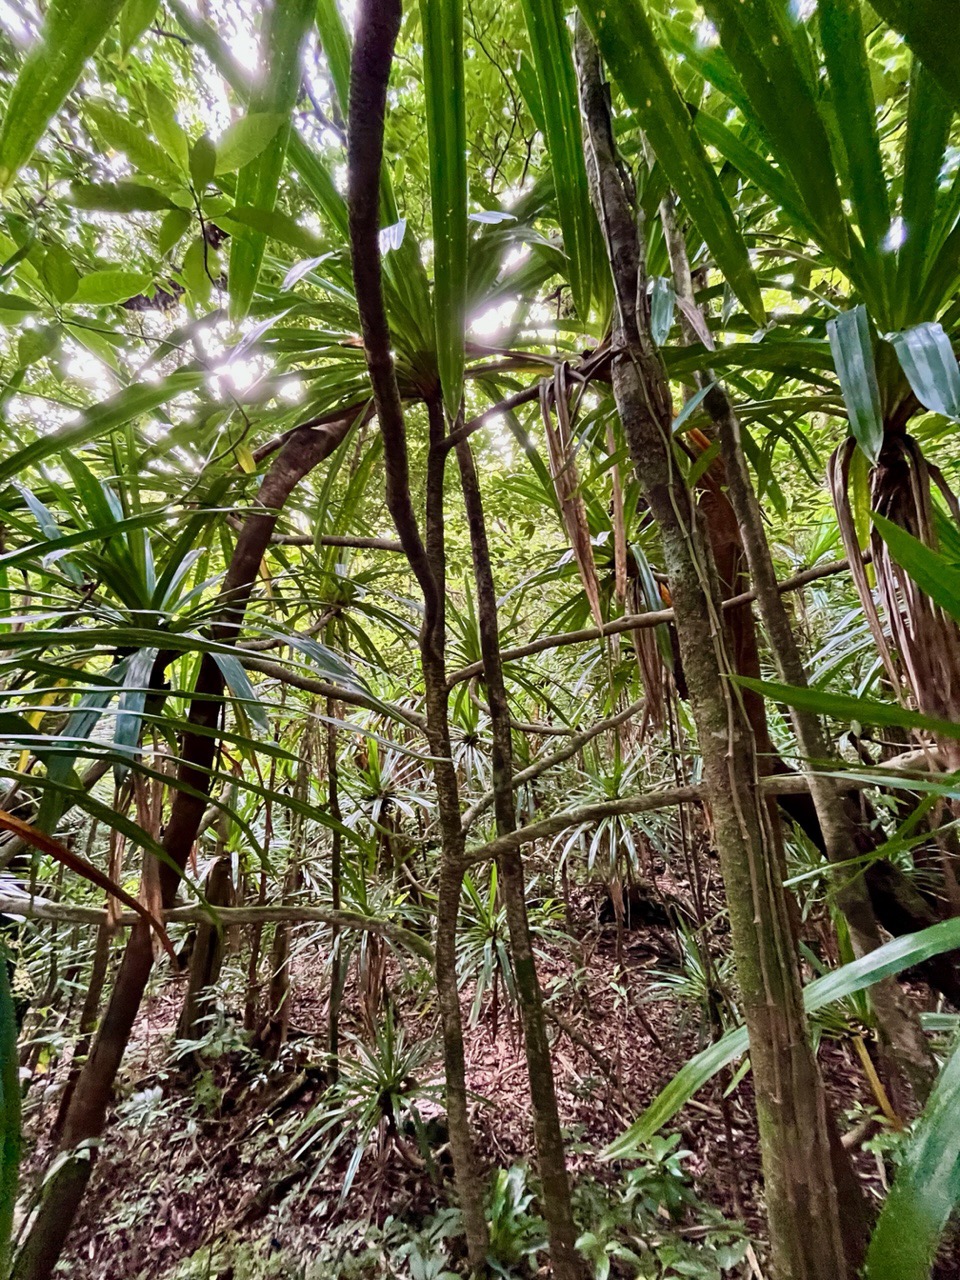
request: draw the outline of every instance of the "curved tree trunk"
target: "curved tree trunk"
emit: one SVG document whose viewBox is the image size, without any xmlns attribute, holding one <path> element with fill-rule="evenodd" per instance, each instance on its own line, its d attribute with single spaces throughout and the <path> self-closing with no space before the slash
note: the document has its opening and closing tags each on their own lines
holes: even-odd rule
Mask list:
<svg viewBox="0 0 960 1280">
<path fill-rule="evenodd" d="M 368 369 L 384 447 L 386 501 L 404 551 L 424 598 L 424 613 L 420 636 L 420 651 L 425 690 L 427 736 L 432 756 L 441 836 L 440 877 L 437 912 L 436 976 L 441 1017 L 450 1144 L 471 1266 L 476 1273 L 484 1270 L 488 1239 L 482 1191 L 468 1113 L 461 1011 L 457 985 L 455 944 L 463 871 L 464 834 L 461 827 L 459 792 L 450 744 L 445 656 L 445 591 L 443 481 L 447 450 L 442 439 L 443 421 L 431 412 L 424 539 L 421 535 L 411 496 L 405 420 L 393 363 L 390 334 L 383 300 L 379 229 L 379 198 L 387 88 L 401 17 L 401 0 L 359 0 L 351 69 L 347 156 L 349 223 L 353 274 Z"/>
</svg>

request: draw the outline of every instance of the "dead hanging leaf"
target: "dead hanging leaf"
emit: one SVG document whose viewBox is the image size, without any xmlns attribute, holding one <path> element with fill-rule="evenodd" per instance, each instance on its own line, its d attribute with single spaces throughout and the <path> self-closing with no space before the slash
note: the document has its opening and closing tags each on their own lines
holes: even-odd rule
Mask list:
<svg viewBox="0 0 960 1280">
<path fill-rule="evenodd" d="M 616 597 L 621 607 L 625 606 L 627 587 L 627 545 L 622 487 L 619 467 L 619 463 L 614 463 L 611 470 L 612 478 L 612 522 L 614 539 L 615 589 Z M 608 421 L 606 430 L 607 450 L 612 458 L 617 453 L 612 421 Z"/>
<path fill-rule="evenodd" d="M 665 723 L 664 686 L 665 671 L 663 661 L 653 629 L 645 628 L 630 632 L 639 667 L 646 701 L 643 726 L 645 731 L 648 725 L 661 730 Z M 648 605 L 641 586 L 633 580 L 630 584 L 631 610 L 634 613 L 648 612 Z"/>
<path fill-rule="evenodd" d="M 899 693 L 902 687 L 901 677 L 879 616 L 867 576 L 849 497 L 850 470 L 856 443 L 853 437 L 849 437 L 832 455 L 828 464 L 827 479 L 837 518 L 841 538 L 850 568 L 851 576 L 860 599 L 868 625 L 892 686 Z"/>
<path fill-rule="evenodd" d="M 176 954 L 164 927 L 159 919 L 112 879 L 83 857 L 73 852 L 62 843 L 33 825 L 4 810 L 0 810 L 0 827 L 11 832 L 28 843 L 48 854 L 76 873 L 114 897 L 136 913 L 152 927 L 170 958 L 176 962 Z"/>
<path fill-rule="evenodd" d="M 600 602 L 600 591 L 585 505 L 582 497 L 573 449 L 570 409 L 570 389 L 567 381 L 568 365 L 557 366 L 553 384 L 545 381 L 541 384 L 541 408 L 547 441 L 550 470 L 562 516 L 591 612 L 597 626 L 602 628 L 604 622 Z M 552 410 L 556 411 L 556 426 L 553 420 Z"/>
</svg>

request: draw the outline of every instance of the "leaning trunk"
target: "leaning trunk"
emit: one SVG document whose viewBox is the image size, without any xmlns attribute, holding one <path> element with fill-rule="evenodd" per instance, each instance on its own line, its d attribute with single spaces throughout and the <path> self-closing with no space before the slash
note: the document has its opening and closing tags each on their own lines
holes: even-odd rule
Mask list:
<svg viewBox="0 0 960 1280">
<path fill-rule="evenodd" d="M 405 421 L 391 353 L 391 339 L 383 300 L 379 240 L 379 199 L 387 86 L 402 14 L 399 0 L 360 0 L 352 59 L 348 135 L 348 206 L 353 275 L 367 363 L 384 449 L 386 502 L 406 556 L 423 595 L 424 611 L 420 637 L 420 654 L 425 686 L 426 724 L 438 804 L 441 847 L 437 916 L 436 975 L 441 1019 L 450 1143 L 471 1268 L 479 1273 L 485 1266 L 488 1236 L 467 1103 L 461 1012 L 457 985 L 455 943 L 463 869 L 464 836 L 461 826 L 458 783 L 451 753 L 445 663 L 445 601 L 443 484 L 445 455 L 442 415 L 430 414 L 425 534 L 422 539 L 411 496 Z"/>
</svg>

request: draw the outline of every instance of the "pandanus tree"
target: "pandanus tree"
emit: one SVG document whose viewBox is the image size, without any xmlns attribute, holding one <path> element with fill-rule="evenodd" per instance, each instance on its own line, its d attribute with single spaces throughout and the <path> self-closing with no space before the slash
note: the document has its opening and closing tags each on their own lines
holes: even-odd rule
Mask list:
<svg viewBox="0 0 960 1280">
<path fill-rule="evenodd" d="M 958 184 L 952 162 L 951 126 L 957 105 L 956 91 L 923 60 L 931 51 L 928 31 L 908 65 L 906 101 L 888 64 L 896 39 L 859 0 L 831 0 L 812 7 L 707 1 L 699 28 L 682 13 L 662 16 L 663 43 L 684 58 L 683 82 L 697 137 L 717 154 L 755 199 L 754 255 L 791 267 L 798 280 L 816 269 L 819 281 L 806 308 L 812 336 L 820 338 L 825 320 L 852 434 L 831 461 L 830 478 L 846 552 L 889 677 L 897 688 L 902 681 L 877 614 L 857 527 L 863 530 L 867 506 L 931 546 L 937 545 L 935 500 L 956 519 L 957 503 L 910 427 L 915 422 L 932 445 L 943 420 L 960 412 L 955 294 L 960 268 Z M 958 684 L 958 638 L 951 618 L 922 600 L 876 530 L 868 537 L 876 578 L 896 650 L 917 704 L 932 715 L 954 715 Z M 776 326 L 763 340 L 779 341 Z"/>
</svg>

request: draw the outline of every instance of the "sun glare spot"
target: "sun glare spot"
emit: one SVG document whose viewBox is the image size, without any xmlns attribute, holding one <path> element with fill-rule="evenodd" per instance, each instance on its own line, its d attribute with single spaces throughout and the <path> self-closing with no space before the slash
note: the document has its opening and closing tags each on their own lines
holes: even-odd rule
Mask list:
<svg viewBox="0 0 960 1280">
<path fill-rule="evenodd" d="M 905 242 L 907 235 L 906 226 L 902 217 L 897 216 L 893 219 L 883 242 L 884 249 L 890 252 L 898 250 Z"/>
</svg>

